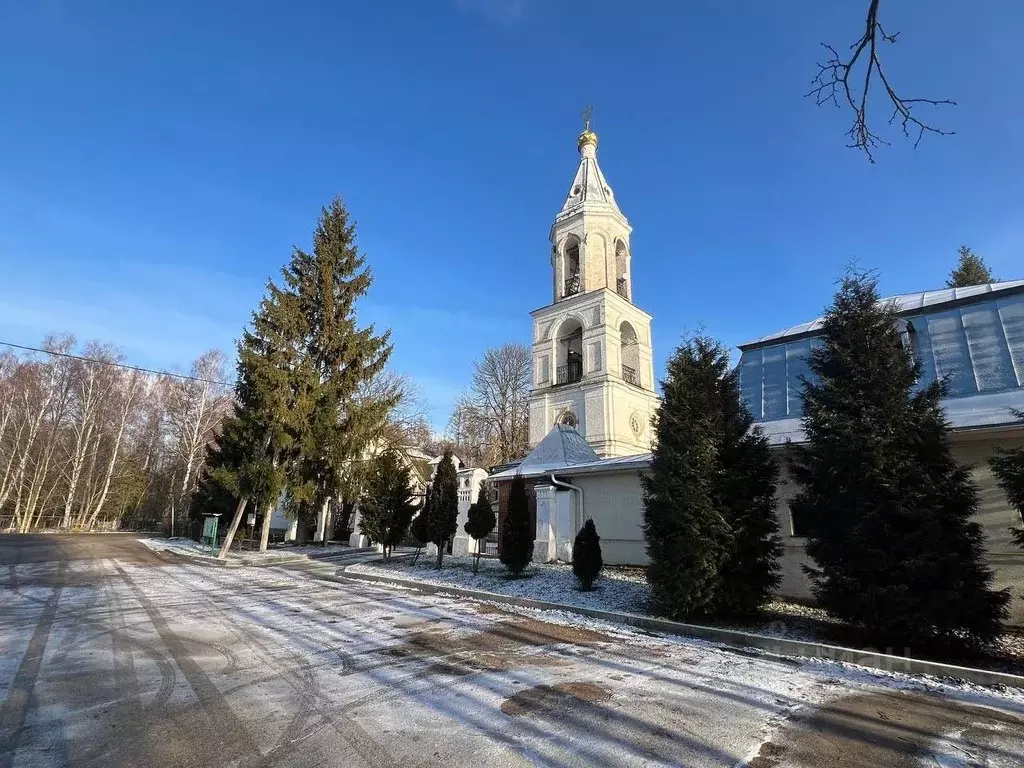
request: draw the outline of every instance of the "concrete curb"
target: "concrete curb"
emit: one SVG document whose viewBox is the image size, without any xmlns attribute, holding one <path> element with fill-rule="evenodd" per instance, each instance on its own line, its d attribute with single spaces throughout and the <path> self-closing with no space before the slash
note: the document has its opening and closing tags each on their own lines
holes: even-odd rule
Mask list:
<svg viewBox="0 0 1024 768">
<path fill-rule="evenodd" d="M 336 574 L 347 580 L 395 585 L 432 594 L 445 593 L 467 598 L 541 610 L 561 611 L 654 631 L 697 638 L 735 646 L 757 648 L 771 655 L 820 659 L 853 664 L 889 672 L 963 680 L 983 686 L 1006 686 L 1024 689 L 1024 676 L 917 659 L 814 642 L 792 640 L 734 630 L 674 622 L 641 615 L 600 610 L 462 588 L 429 584 L 411 580 L 360 573 L 349 573 L 342 567 Z"/>
<path fill-rule="evenodd" d="M 302 562 L 312 562 L 304 555 L 287 556 L 270 560 L 261 559 L 257 560 L 251 559 L 234 559 L 222 560 L 214 556 L 201 555 L 189 553 L 177 552 L 173 550 L 152 550 L 159 553 L 170 555 L 185 561 L 203 565 L 230 568 L 253 567 L 267 567 Z"/>
</svg>

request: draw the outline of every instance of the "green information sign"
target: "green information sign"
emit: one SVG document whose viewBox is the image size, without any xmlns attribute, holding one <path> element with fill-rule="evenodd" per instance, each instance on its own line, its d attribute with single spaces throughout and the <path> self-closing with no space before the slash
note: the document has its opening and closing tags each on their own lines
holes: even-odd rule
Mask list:
<svg viewBox="0 0 1024 768">
<path fill-rule="evenodd" d="M 217 532 L 219 516 L 215 515 L 206 515 L 204 521 L 201 542 L 202 547 L 210 546 L 211 552 L 216 549 L 217 543 Z"/>
</svg>

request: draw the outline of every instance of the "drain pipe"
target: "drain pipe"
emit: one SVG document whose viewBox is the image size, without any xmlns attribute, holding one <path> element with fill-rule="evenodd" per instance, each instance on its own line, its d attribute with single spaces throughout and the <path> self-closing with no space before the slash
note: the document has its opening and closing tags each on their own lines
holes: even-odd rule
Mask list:
<svg viewBox="0 0 1024 768">
<path fill-rule="evenodd" d="M 550 480 L 553 485 L 567 489 L 576 492 L 578 501 L 574 515 L 574 530 L 571 535 L 574 538 L 582 525 L 582 518 L 584 510 L 584 492 L 582 488 L 556 479 L 552 473 Z"/>
</svg>

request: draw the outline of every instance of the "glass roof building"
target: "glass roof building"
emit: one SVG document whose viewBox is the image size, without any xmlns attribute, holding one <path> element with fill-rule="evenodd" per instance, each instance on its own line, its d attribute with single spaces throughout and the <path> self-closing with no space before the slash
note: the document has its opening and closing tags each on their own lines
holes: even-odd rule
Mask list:
<svg viewBox="0 0 1024 768">
<path fill-rule="evenodd" d="M 895 303 L 902 321 L 901 334 L 922 366 L 922 385 L 943 377 L 947 382 L 947 395 L 943 402 L 949 421 L 954 428 L 990 427 L 1015 422 L 1010 408 L 1024 409 L 1024 280 L 902 295 L 885 299 Z M 820 342 L 822 318 L 741 345 L 739 368 L 742 397 L 773 442 L 801 441 L 801 378 L 811 375 L 806 362 L 813 346 Z"/>
</svg>

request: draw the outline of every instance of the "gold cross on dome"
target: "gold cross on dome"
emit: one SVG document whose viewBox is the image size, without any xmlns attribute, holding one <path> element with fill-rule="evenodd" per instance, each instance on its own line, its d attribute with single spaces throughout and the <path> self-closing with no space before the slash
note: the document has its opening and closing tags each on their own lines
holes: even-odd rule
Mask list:
<svg viewBox="0 0 1024 768">
<path fill-rule="evenodd" d="M 590 125 L 592 118 L 593 109 L 592 105 L 586 105 L 583 110 L 581 114 L 584 122 L 584 130 L 586 131 L 590 130 Z"/>
</svg>

